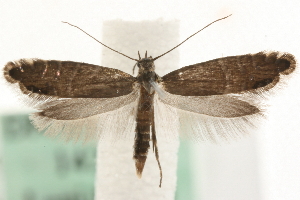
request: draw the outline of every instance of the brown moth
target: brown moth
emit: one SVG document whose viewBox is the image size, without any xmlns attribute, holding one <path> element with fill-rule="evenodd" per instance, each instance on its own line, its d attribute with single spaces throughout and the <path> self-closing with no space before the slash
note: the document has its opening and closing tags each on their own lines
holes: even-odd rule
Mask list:
<svg viewBox="0 0 300 200">
<path fill-rule="evenodd" d="M 199 32 L 217 21 L 227 18 L 228 16 L 213 22 L 189 37 L 177 46 L 165 53 L 154 58 L 148 57 L 146 51 L 145 58 L 133 59 L 103 44 L 88 34 L 92 38 L 112 50 L 137 62 L 138 72 L 137 78 L 116 69 L 78 62 L 34 59 L 23 59 L 13 62 L 8 62 L 4 69 L 4 76 L 11 85 L 17 86 L 24 95 L 28 104 L 40 111 L 29 116 L 37 130 L 45 130 L 46 134 L 53 136 L 62 135 L 67 139 L 78 139 L 82 138 L 86 140 L 99 139 L 106 133 L 117 134 L 124 132 L 135 132 L 134 150 L 133 157 L 135 161 L 137 175 L 141 177 L 146 160 L 151 140 L 160 171 L 160 187 L 162 182 L 162 170 L 160 165 L 158 151 L 157 130 L 169 129 L 174 130 L 184 127 L 196 139 L 215 141 L 219 138 L 227 139 L 238 136 L 246 132 L 248 127 L 255 126 L 253 120 L 257 120 L 262 114 L 261 98 L 270 93 L 272 88 L 279 82 L 282 77 L 290 74 L 295 70 L 296 64 L 294 56 L 288 53 L 266 52 L 221 58 L 184 67 L 160 77 L 155 71 L 154 61 L 174 49 Z M 166 120 L 163 112 L 172 111 L 174 117 Z M 167 122 L 166 126 L 161 126 L 161 121 Z M 179 124 L 178 126 L 172 126 L 172 122 Z M 117 123 L 111 123 L 113 119 Z"/>
</svg>

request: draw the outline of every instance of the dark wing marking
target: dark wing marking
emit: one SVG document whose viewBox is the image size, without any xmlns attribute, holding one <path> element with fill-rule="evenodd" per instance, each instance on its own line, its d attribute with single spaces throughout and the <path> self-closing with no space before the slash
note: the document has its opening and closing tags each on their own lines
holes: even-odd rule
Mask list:
<svg viewBox="0 0 300 200">
<path fill-rule="evenodd" d="M 271 52 L 269 53 L 263 52 L 255 54 L 251 54 L 221 58 L 193 65 L 187 66 L 172 72 L 162 77 L 164 89 L 168 92 L 173 94 L 185 96 L 200 96 L 217 95 L 235 93 L 239 93 L 247 91 L 254 91 L 258 89 L 268 90 L 276 85 L 279 80 L 280 74 L 287 75 L 293 72 L 296 66 L 296 62 L 293 55 L 287 53 L 281 54 L 277 52 Z"/>
<path fill-rule="evenodd" d="M 117 97 L 131 93 L 133 89 L 133 85 L 135 78 L 128 74 L 119 70 L 83 63 L 68 61 L 61 61 L 49 60 L 49 61 L 38 59 L 22 59 L 18 61 L 7 63 L 4 69 L 4 75 L 7 81 L 11 83 L 18 83 L 23 93 L 28 95 L 33 94 L 53 96 L 60 98 L 106 98 Z"/>
</svg>

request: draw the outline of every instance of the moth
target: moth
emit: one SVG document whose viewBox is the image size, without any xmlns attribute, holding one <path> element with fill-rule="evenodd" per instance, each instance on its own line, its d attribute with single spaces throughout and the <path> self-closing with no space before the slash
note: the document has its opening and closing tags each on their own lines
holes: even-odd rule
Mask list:
<svg viewBox="0 0 300 200">
<path fill-rule="evenodd" d="M 45 130 L 45 134 L 53 136 L 62 135 L 66 140 L 73 139 L 101 139 L 104 134 L 110 134 L 115 138 L 119 134 L 127 132 L 135 133 L 133 158 L 135 162 L 137 176 L 141 178 L 151 142 L 160 171 L 160 188 L 162 183 L 162 170 L 159 159 L 157 136 L 163 131 L 172 131 L 185 127 L 193 138 L 214 141 L 218 138 L 226 139 L 238 136 L 246 132 L 248 127 L 255 126 L 255 120 L 259 120 L 263 116 L 261 98 L 272 93 L 274 87 L 283 77 L 292 73 L 296 67 L 296 61 L 293 55 L 288 53 L 270 52 L 262 52 L 237 56 L 225 57 L 187 66 L 171 72 L 161 77 L 155 71 L 154 61 L 176 48 L 187 40 L 215 22 L 229 17 L 230 15 L 212 22 L 164 54 L 153 58 L 146 53 L 144 58 L 135 59 L 125 55 L 105 45 L 78 27 L 76 27 L 106 47 L 135 61 L 139 72 L 136 77 L 116 69 L 78 62 L 35 59 L 21 59 L 17 61 L 7 63 L 4 69 L 4 75 L 8 83 L 12 86 L 18 88 L 24 97 L 27 104 L 39 110 L 39 112 L 31 114 L 30 118 L 35 127 L 40 131 Z M 173 112 L 173 118 L 167 120 L 164 116 L 164 112 Z"/>
</svg>

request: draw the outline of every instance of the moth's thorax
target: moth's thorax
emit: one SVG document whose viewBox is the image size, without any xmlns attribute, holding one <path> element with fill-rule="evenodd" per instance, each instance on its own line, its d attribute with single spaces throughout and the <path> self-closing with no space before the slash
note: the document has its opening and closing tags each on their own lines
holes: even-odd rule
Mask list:
<svg viewBox="0 0 300 200">
<path fill-rule="evenodd" d="M 137 64 L 139 70 L 137 78 L 138 82 L 146 89 L 149 94 L 151 94 L 155 91 L 154 90 L 152 86 L 154 82 L 158 82 L 160 81 L 160 77 L 155 73 L 155 68 L 154 61 L 151 56 L 146 58 L 140 59 Z"/>
</svg>

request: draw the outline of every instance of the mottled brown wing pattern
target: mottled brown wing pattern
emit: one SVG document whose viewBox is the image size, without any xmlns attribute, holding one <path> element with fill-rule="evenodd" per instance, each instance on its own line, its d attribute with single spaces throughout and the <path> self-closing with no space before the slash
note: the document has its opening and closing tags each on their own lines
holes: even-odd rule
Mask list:
<svg viewBox="0 0 300 200">
<path fill-rule="evenodd" d="M 268 90 L 273 87 L 279 80 L 280 74 L 287 75 L 293 72 L 296 66 L 296 62 L 293 55 L 286 53 L 281 54 L 278 52 L 262 52 L 255 54 L 250 54 L 238 56 L 226 57 L 188 66 L 174 71 L 162 77 L 164 89 L 171 94 L 186 96 L 199 96 L 218 95 L 251 91 L 255 92 L 256 89 L 264 90 Z"/>
<path fill-rule="evenodd" d="M 24 94 L 34 94 L 50 96 L 55 96 L 61 98 L 107 98 L 116 97 L 129 94 L 133 89 L 133 83 L 136 79 L 128 74 L 119 70 L 100 66 L 83 63 L 67 61 L 43 60 L 39 59 L 22 59 L 15 62 L 9 62 L 4 69 L 4 75 L 8 82 L 13 83 L 19 83 L 21 89 Z"/>
</svg>

